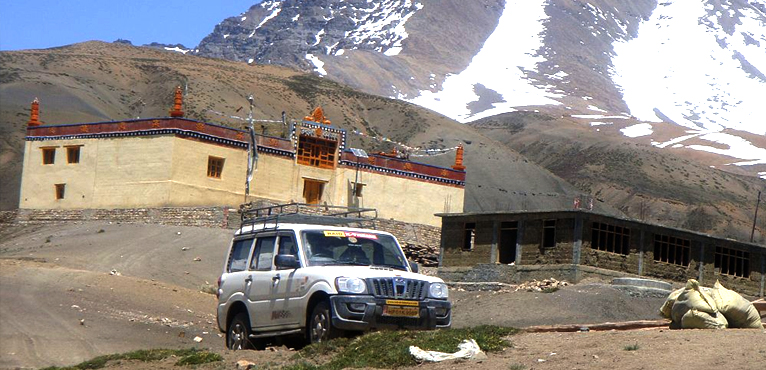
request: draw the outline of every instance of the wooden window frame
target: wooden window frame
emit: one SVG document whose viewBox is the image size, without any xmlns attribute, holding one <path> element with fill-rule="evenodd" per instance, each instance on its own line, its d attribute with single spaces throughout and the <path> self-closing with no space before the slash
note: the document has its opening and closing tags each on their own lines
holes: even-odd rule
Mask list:
<svg viewBox="0 0 766 370">
<path fill-rule="evenodd" d="M 60 184 L 54 184 L 55 194 L 55 199 L 57 200 L 61 200 L 65 198 L 66 185 L 67 184 L 64 183 Z"/>
<path fill-rule="evenodd" d="M 306 135 L 300 135 L 299 140 L 296 158 L 298 164 L 327 169 L 334 169 L 336 164 L 336 158 L 338 146 L 337 141 L 314 137 Z"/>
<path fill-rule="evenodd" d="M 45 165 L 51 165 L 55 164 L 55 161 L 56 147 L 41 147 L 42 157 L 42 164 Z"/>
<path fill-rule="evenodd" d="M 688 267 L 690 263 L 691 240 L 680 238 L 667 235 L 655 234 L 654 243 L 654 261 L 661 262 L 684 267 Z"/>
<path fill-rule="evenodd" d="M 208 156 L 208 163 L 207 176 L 210 178 L 221 179 L 224 166 L 225 162 L 225 158 L 218 157 L 212 156 Z"/>
<path fill-rule="evenodd" d="M 65 147 L 67 151 L 67 163 L 70 164 L 76 164 L 80 163 L 80 154 L 81 150 L 79 149 L 84 145 L 73 145 L 69 146 L 65 146 Z"/>
<path fill-rule="evenodd" d="M 596 250 L 628 256 L 630 252 L 630 228 L 601 222 L 593 222 L 591 225 L 591 248 Z"/>
<path fill-rule="evenodd" d="M 715 253 L 714 268 L 722 275 L 726 275 L 744 278 L 750 278 L 750 266 L 749 268 L 750 257 L 749 252 L 725 247 L 716 246 Z"/>
</svg>

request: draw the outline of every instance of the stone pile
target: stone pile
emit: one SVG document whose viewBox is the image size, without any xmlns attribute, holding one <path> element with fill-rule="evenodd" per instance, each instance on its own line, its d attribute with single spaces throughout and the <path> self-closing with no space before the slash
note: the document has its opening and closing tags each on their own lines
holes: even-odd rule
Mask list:
<svg viewBox="0 0 766 370">
<path fill-rule="evenodd" d="M 406 256 L 410 261 L 417 262 L 420 266 L 427 267 L 437 267 L 438 265 L 439 248 L 435 246 L 431 246 L 404 242 L 402 246 Z"/>
<path fill-rule="evenodd" d="M 530 281 L 519 284 L 515 289 L 515 291 L 525 290 L 531 292 L 541 292 L 547 290 L 559 289 L 561 287 L 571 285 L 565 281 L 559 281 L 553 278 L 549 278 L 541 281 L 535 280 Z"/>
</svg>

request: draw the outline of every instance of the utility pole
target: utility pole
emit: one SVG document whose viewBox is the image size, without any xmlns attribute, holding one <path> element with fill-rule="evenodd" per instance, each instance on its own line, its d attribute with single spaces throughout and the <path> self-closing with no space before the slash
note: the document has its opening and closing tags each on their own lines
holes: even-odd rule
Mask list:
<svg viewBox="0 0 766 370">
<path fill-rule="evenodd" d="M 249 102 L 248 125 L 250 140 L 248 147 L 248 156 L 246 184 L 244 204 L 248 202 L 247 201 L 254 173 L 257 163 L 257 142 L 255 136 L 253 115 L 254 101 L 253 95 L 251 94 L 246 98 Z"/>
<path fill-rule="evenodd" d="M 754 220 L 750 238 L 750 242 L 752 243 L 754 239 L 754 233 L 756 225 L 759 205 L 760 203 L 761 192 L 759 189 L 758 193 L 758 197 L 755 210 L 754 216 Z"/>
</svg>

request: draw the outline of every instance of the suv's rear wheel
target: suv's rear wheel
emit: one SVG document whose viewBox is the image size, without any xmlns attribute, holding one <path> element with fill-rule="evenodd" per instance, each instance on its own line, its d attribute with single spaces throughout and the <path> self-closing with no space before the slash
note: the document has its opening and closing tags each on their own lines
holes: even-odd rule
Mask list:
<svg viewBox="0 0 766 370">
<path fill-rule="evenodd" d="M 244 312 L 239 312 L 232 320 L 227 330 L 226 341 L 228 349 L 233 350 L 252 349 L 253 347 L 249 338 L 251 331 L 248 314 Z"/>
<path fill-rule="evenodd" d="M 310 317 L 310 320 L 308 329 L 309 339 L 310 343 L 317 343 L 326 341 L 340 336 L 342 332 L 332 326 L 330 308 L 328 301 L 322 301 L 315 306 Z"/>
</svg>

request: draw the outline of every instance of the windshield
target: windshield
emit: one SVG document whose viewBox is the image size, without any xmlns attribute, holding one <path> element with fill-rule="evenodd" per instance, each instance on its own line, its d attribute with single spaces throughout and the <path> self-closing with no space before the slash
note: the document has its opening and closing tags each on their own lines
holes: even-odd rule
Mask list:
<svg viewBox="0 0 766 370">
<path fill-rule="evenodd" d="M 309 266 L 334 265 L 356 265 L 365 266 L 369 265 L 382 266 L 406 270 L 407 262 L 395 239 L 391 236 L 367 232 L 362 232 L 331 230 L 312 230 L 302 232 L 302 236 Z"/>
</svg>

